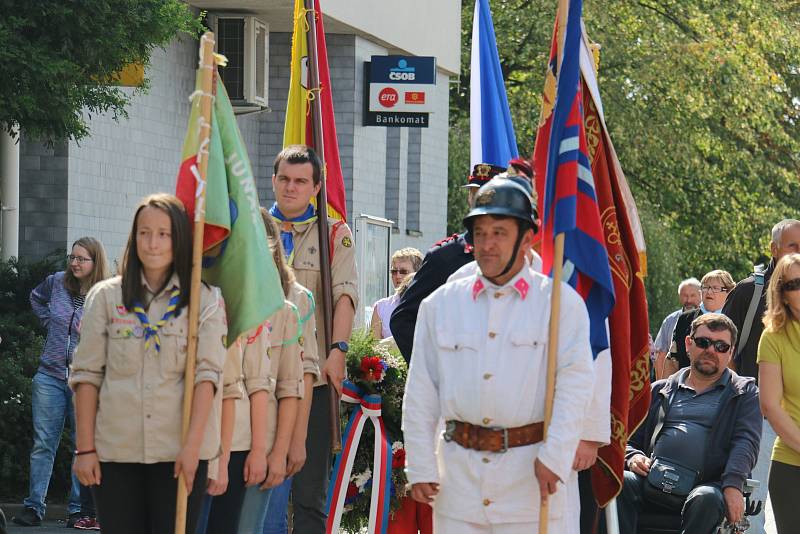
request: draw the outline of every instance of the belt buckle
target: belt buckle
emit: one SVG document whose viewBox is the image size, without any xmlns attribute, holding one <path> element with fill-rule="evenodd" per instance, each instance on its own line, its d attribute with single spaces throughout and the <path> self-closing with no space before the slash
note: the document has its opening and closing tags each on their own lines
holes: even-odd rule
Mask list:
<svg viewBox="0 0 800 534">
<path fill-rule="evenodd" d="M 503 446 L 501 450 L 497 451 L 499 453 L 506 453 L 509 449 L 509 438 L 508 429 L 503 427 L 489 427 L 490 430 L 495 431 L 502 432 L 503 438 Z"/>
<path fill-rule="evenodd" d="M 445 442 L 449 442 L 453 441 L 453 436 L 455 432 L 456 428 L 456 421 L 451 420 L 445 422 L 445 430 L 443 434 L 443 438 Z"/>
</svg>

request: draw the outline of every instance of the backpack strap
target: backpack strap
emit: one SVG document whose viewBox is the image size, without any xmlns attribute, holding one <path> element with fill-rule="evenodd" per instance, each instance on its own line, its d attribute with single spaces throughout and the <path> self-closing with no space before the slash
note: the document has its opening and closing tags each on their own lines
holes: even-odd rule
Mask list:
<svg viewBox="0 0 800 534">
<path fill-rule="evenodd" d="M 670 394 L 669 397 L 664 396 L 661 400 L 659 407 L 655 426 L 651 438 L 648 452 L 652 456 L 655 444 L 660 433 L 663 427 L 667 409 L 671 404 L 678 387 L 678 383 L 674 384 L 675 388 Z"/>
<path fill-rule="evenodd" d="M 753 274 L 754 278 L 754 291 L 750 301 L 749 305 L 742 328 L 741 336 L 737 345 L 737 350 L 735 356 L 735 362 L 740 362 L 742 352 L 747 344 L 760 300 L 764 290 L 765 278 L 764 272 L 756 270 Z"/>
</svg>

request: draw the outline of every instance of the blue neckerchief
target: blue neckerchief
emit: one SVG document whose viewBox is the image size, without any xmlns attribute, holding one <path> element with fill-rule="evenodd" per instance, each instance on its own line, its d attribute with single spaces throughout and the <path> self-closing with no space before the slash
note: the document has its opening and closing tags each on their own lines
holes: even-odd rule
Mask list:
<svg viewBox="0 0 800 534">
<path fill-rule="evenodd" d="M 313 205 L 309 204 L 305 212 L 301 215 L 292 219 L 288 219 L 281 213 L 276 202 L 269 210 L 271 217 L 285 223 L 301 223 L 306 222 L 315 217 L 316 213 Z M 294 249 L 293 234 L 291 230 L 291 226 L 285 225 L 281 225 L 281 230 L 280 234 L 282 243 L 287 261 L 291 258 Z"/>
<path fill-rule="evenodd" d="M 145 310 L 139 301 L 134 301 L 134 306 L 132 310 L 139 320 L 144 330 L 145 342 L 145 349 L 149 348 L 151 339 L 155 342 L 156 351 L 160 353 L 160 339 L 158 333 L 159 329 L 170 319 L 174 316 L 175 310 L 180 299 L 180 289 L 175 285 L 171 291 L 167 309 L 162 318 L 154 324 L 151 324 Z"/>
</svg>

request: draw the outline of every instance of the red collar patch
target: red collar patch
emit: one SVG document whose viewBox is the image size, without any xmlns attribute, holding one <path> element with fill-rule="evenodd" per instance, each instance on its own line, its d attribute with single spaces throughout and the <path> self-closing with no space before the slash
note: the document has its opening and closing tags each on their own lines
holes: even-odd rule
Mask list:
<svg viewBox="0 0 800 534">
<path fill-rule="evenodd" d="M 529 283 L 523 278 L 519 278 L 513 286 L 517 291 L 523 301 L 524 301 L 529 291 L 530 287 Z"/>
<path fill-rule="evenodd" d="M 485 289 L 485 286 L 480 278 L 476 278 L 472 288 L 472 296 L 473 300 L 476 300 L 478 295 Z"/>
</svg>

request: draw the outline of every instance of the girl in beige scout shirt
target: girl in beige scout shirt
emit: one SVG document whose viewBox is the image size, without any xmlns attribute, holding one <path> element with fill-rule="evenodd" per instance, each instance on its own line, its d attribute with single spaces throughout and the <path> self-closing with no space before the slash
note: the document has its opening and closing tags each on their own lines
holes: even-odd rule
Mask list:
<svg viewBox="0 0 800 534">
<path fill-rule="evenodd" d="M 75 471 L 81 483 L 92 486 L 103 530 L 108 533 L 161 533 L 173 531 L 178 475 L 182 473 L 190 490 L 186 530 L 193 533 L 206 479 L 206 462 L 219 451 L 219 402 L 214 402 L 215 391 L 220 388 L 225 357 L 224 340 L 227 331 L 223 302 L 218 289 L 203 285 L 201 292 L 198 350 L 190 428 L 185 445 L 181 445 L 181 421 L 188 326 L 188 310 L 191 263 L 191 233 L 188 219 L 181 201 L 168 193 L 147 196 L 137 208 L 124 259 L 122 276 L 97 284 L 88 295 L 81 330 L 81 341 L 75 352 L 70 383 L 76 394 L 77 440 Z"/>
<path fill-rule="evenodd" d="M 319 358 L 316 340 L 316 321 L 315 317 L 316 305 L 311 291 L 296 281 L 293 269 L 288 265 L 281 241 L 280 230 L 267 209 L 261 207 L 261 213 L 273 258 L 279 270 L 286 298 L 297 307 L 300 318 L 301 335 L 298 340 L 303 368 L 304 395 L 301 401 L 289 450 L 287 466 L 287 477 L 291 477 L 303 467 L 306 457 L 306 438 L 314 385 L 320 376 Z"/>
<path fill-rule="evenodd" d="M 267 452 L 266 478 L 260 487 L 251 487 L 247 490 L 238 527 L 238 533 L 261 532 L 267 509 L 267 503 L 276 487 L 302 467 L 305 457 L 305 439 L 310 403 L 310 391 L 319 372 L 316 350 L 304 341 L 314 336 L 313 299 L 308 291 L 296 282 L 292 271 L 285 261 L 278 237 L 278 231 L 267 212 L 262 209 L 262 214 L 269 242 L 287 300 L 283 309 L 271 318 L 271 339 L 260 335 L 258 340 L 267 342 L 270 365 L 270 376 L 274 385 L 277 379 L 277 387 L 274 394 L 266 396 L 266 421 L 265 448 L 260 450 Z M 249 350 L 261 355 L 265 351 L 254 344 L 245 348 L 245 362 Z M 256 437 L 256 416 L 253 411 L 251 398 L 251 417 L 254 444 Z M 293 398 L 296 390 L 301 400 L 299 408 Z M 246 426 L 246 421 L 239 424 L 237 411 L 237 429 Z M 287 375 L 286 370 L 290 370 L 293 374 Z"/>
</svg>

